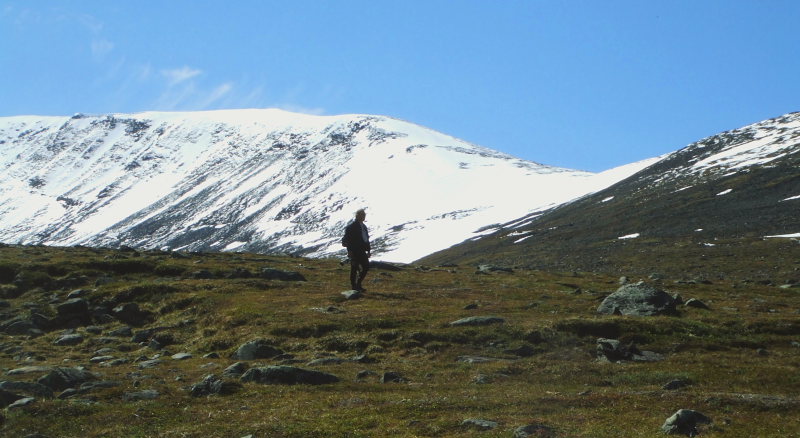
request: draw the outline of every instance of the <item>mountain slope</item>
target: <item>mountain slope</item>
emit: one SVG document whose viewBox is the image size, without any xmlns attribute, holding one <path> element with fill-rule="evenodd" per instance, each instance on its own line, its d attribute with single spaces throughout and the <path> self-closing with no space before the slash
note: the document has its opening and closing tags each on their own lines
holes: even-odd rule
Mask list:
<svg viewBox="0 0 800 438">
<path fill-rule="evenodd" d="M 339 241 L 342 230 L 357 208 L 366 207 L 377 254 L 389 260 L 409 261 L 463 240 L 479 227 L 508 220 L 580 196 L 610 184 L 630 173 L 594 174 L 540 165 L 467 143 L 419 126 L 391 118 L 365 115 L 311 116 L 275 110 L 233 110 L 190 113 L 147 113 L 128 115 L 53 117 L 7 117 L 0 120 L 0 241 L 10 243 L 98 246 L 230 251 L 285 252 L 315 256 L 332 255 L 342 251 Z"/>
<path fill-rule="evenodd" d="M 538 215 L 528 215 L 491 230 L 492 234 L 469 241 L 421 260 L 426 263 L 461 262 L 491 262 L 550 268 L 644 273 L 669 271 L 677 275 L 691 272 L 695 275 L 707 274 L 716 263 L 707 261 L 714 255 L 737 258 L 746 266 L 736 265 L 735 269 L 747 271 L 754 276 L 768 276 L 773 267 L 788 275 L 796 269 L 800 246 L 793 242 L 764 240 L 766 236 L 793 236 L 800 230 L 800 113 L 794 113 L 706 138 L 669 155 L 634 175 L 603 190 Z"/>
</svg>

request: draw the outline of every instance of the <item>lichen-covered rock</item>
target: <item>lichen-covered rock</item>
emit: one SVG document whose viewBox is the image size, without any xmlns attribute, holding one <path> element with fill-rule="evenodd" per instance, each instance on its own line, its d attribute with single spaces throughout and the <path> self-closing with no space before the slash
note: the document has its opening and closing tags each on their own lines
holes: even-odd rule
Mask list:
<svg viewBox="0 0 800 438">
<path fill-rule="evenodd" d="M 335 383 L 341 380 L 336 376 L 328 373 L 287 366 L 269 366 L 258 368 L 251 368 L 241 376 L 241 382 L 252 382 L 264 384 L 278 384 L 291 385 L 300 384 L 317 385 Z"/>
<path fill-rule="evenodd" d="M 694 436 L 698 434 L 697 426 L 701 424 L 709 424 L 713 422 L 710 418 L 699 412 L 687 409 L 681 409 L 667 419 L 661 428 L 664 433 L 669 434 L 680 434 L 688 436 Z"/>
<path fill-rule="evenodd" d="M 243 344 L 235 351 L 231 357 L 236 360 L 244 360 L 267 359 L 283 354 L 283 351 L 272 346 L 267 340 L 261 339 L 257 339 Z"/>
<path fill-rule="evenodd" d="M 598 308 L 596 312 L 606 314 L 615 314 L 639 316 L 671 315 L 676 313 L 676 303 L 674 298 L 662 290 L 653 287 L 640 282 L 635 284 L 627 284 L 620 287 L 617 291 L 605 298 Z"/>
</svg>

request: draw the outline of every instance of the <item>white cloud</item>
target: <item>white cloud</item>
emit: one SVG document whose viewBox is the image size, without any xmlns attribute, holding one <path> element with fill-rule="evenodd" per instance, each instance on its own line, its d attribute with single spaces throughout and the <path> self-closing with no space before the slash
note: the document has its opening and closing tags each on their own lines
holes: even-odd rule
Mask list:
<svg viewBox="0 0 800 438">
<path fill-rule="evenodd" d="M 207 109 L 213 105 L 218 101 L 224 97 L 229 94 L 234 87 L 232 83 L 228 82 L 220 85 L 211 91 L 206 97 L 201 100 L 197 106 L 201 109 Z"/>
<path fill-rule="evenodd" d="M 167 78 L 169 86 L 174 86 L 202 74 L 202 70 L 194 69 L 187 66 L 181 67 L 183 68 L 165 70 L 161 70 L 162 75 Z"/>
</svg>

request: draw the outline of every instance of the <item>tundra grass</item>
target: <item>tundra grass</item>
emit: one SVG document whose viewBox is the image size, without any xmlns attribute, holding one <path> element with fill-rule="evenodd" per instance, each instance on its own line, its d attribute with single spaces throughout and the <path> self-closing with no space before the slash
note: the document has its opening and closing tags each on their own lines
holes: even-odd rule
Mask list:
<svg viewBox="0 0 800 438">
<path fill-rule="evenodd" d="M 347 301 L 340 293 L 347 288 L 349 267 L 333 259 L 316 260 L 248 254 L 182 254 L 94 249 L 0 246 L 4 301 L 3 320 L 33 312 L 50 313 L 74 289 L 87 289 L 92 304 L 122 297 L 153 313 L 153 320 L 133 330 L 155 328 L 173 341 L 159 351 L 124 338 L 111 342 L 77 327 L 87 340 L 72 348 L 52 345 L 63 329 L 32 337 L 0 334 L 0 368 L 4 372 L 25 366 L 83 366 L 103 379 L 120 382 L 118 386 L 64 399 L 39 399 L 23 408 L 4 412 L 0 436 L 24 436 L 35 433 L 50 437 L 288 437 L 458 436 L 509 437 L 517 427 L 537 423 L 564 437 L 655 436 L 662 423 L 678 409 L 695 409 L 715 420 L 702 428 L 704 437 L 800 436 L 800 313 L 800 292 L 771 285 L 725 281 L 691 284 L 665 278 L 653 283 L 670 293 L 704 301 L 711 309 L 681 307 L 678 316 L 638 317 L 600 315 L 595 312 L 602 299 L 618 287 L 618 278 L 596 273 L 523 270 L 478 275 L 474 266 L 438 267 L 406 266 L 400 271 L 372 270 L 362 299 Z M 217 374 L 236 361 L 229 356 L 240 344 L 263 338 L 293 357 L 293 365 L 332 373 L 342 380 L 336 384 L 283 386 L 245 383 L 234 394 L 192 397 L 187 389 L 208 374 Z M 615 338 L 664 355 L 663 362 L 604 364 L 595 357 L 598 337 Z M 258 278 L 260 270 L 266 267 L 300 272 L 308 281 L 288 282 Z M 487 326 L 455 327 L 449 323 L 470 316 L 498 316 L 506 322 Z M 89 361 L 101 347 L 114 349 L 113 356 L 130 360 L 120 366 L 103 366 Z M 160 394 L 156 400 L 126 401 L 125 394 L 151 388 Z M 494 421 L 498 427 L 484 431 L 461 425 L 468 417 Z M 305 364 L 320 357 L 339 357 L 343 363 L 311 367 Z M 139 359 L 159 356 L 164 362 L 155 368 L 139 369 Z M 389 371 L 403 375 L 403 383 L 381 383 L 380 376 Z M 250 367 L 282 363 L 284 359 L 248 361 Z M 35 375 L 3 375 L 0 380 L 36 380 Z M 104 334 L 124 324 L 113 321 L 98 325 Z M 661 389 L 674 379 L 688 384 L 679 390 Z M 191 360 L 171 360 L 176 352 L 191 352 Z M 249 279 L 228 275 L 245 270 L 253 274 Z M 30 284 L 14 283 L 22 271 Z M 486 358 L 486 363 L 468 363 L 468 357 Z M 201 270 L 211 272 L 211 278 L 198 278 Z M 348 360 L 364 355 L 369 363 Z M 202 357 L 215 352 L 220 358 Z"/>
</svg>

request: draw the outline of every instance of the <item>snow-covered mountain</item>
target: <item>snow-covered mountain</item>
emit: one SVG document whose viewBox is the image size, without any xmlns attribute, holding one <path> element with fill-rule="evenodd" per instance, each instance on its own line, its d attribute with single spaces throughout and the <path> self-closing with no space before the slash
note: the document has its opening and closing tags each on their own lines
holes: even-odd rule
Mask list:
<svg viewBox="0 0 800 438">
<path fill-rule="evenodd" d="M 285 252 L 312 256 L 338 255 L 342 230 L 357 208 L 366 208 L 376 254 L 385 260 L 410 261 L 464 240 L 480 227 L 510 220 L 604 188 L 646 166 L 643 162 L 599 174 L 545 166 L 479 147 L 417 125 L 386 117 L 365 115 L 311 116 L 270 109 L 174 113 L 119 114 L 98 116 L 48 117 L 26 116 L 0 118 L 0 241 L 8 243 L 154 248 L 174 250 Z"/>
<path fill-rule="evenodd" d="M 629 272 L 636 267 L 643 272 L 680 272 L 709 270 L 713 253 L 723 254 L 718 259 L 749 261 L 735 267 L 741 271 L 754 272 L 786 265 L 795 270 L 800 251 L 800 245 L 790 243 L 765 243 L 783 237 L 787 240 L 800 235 L 800 112 L 786 115 L 708 137 L 661 158 L 632 176 L 602 190 L 544 212 L 526 215 L 490 229 L 469 241 L 423 259 L 424 263 L 489 262 L 539 267 L 550 269 Z"/>
</svg>

